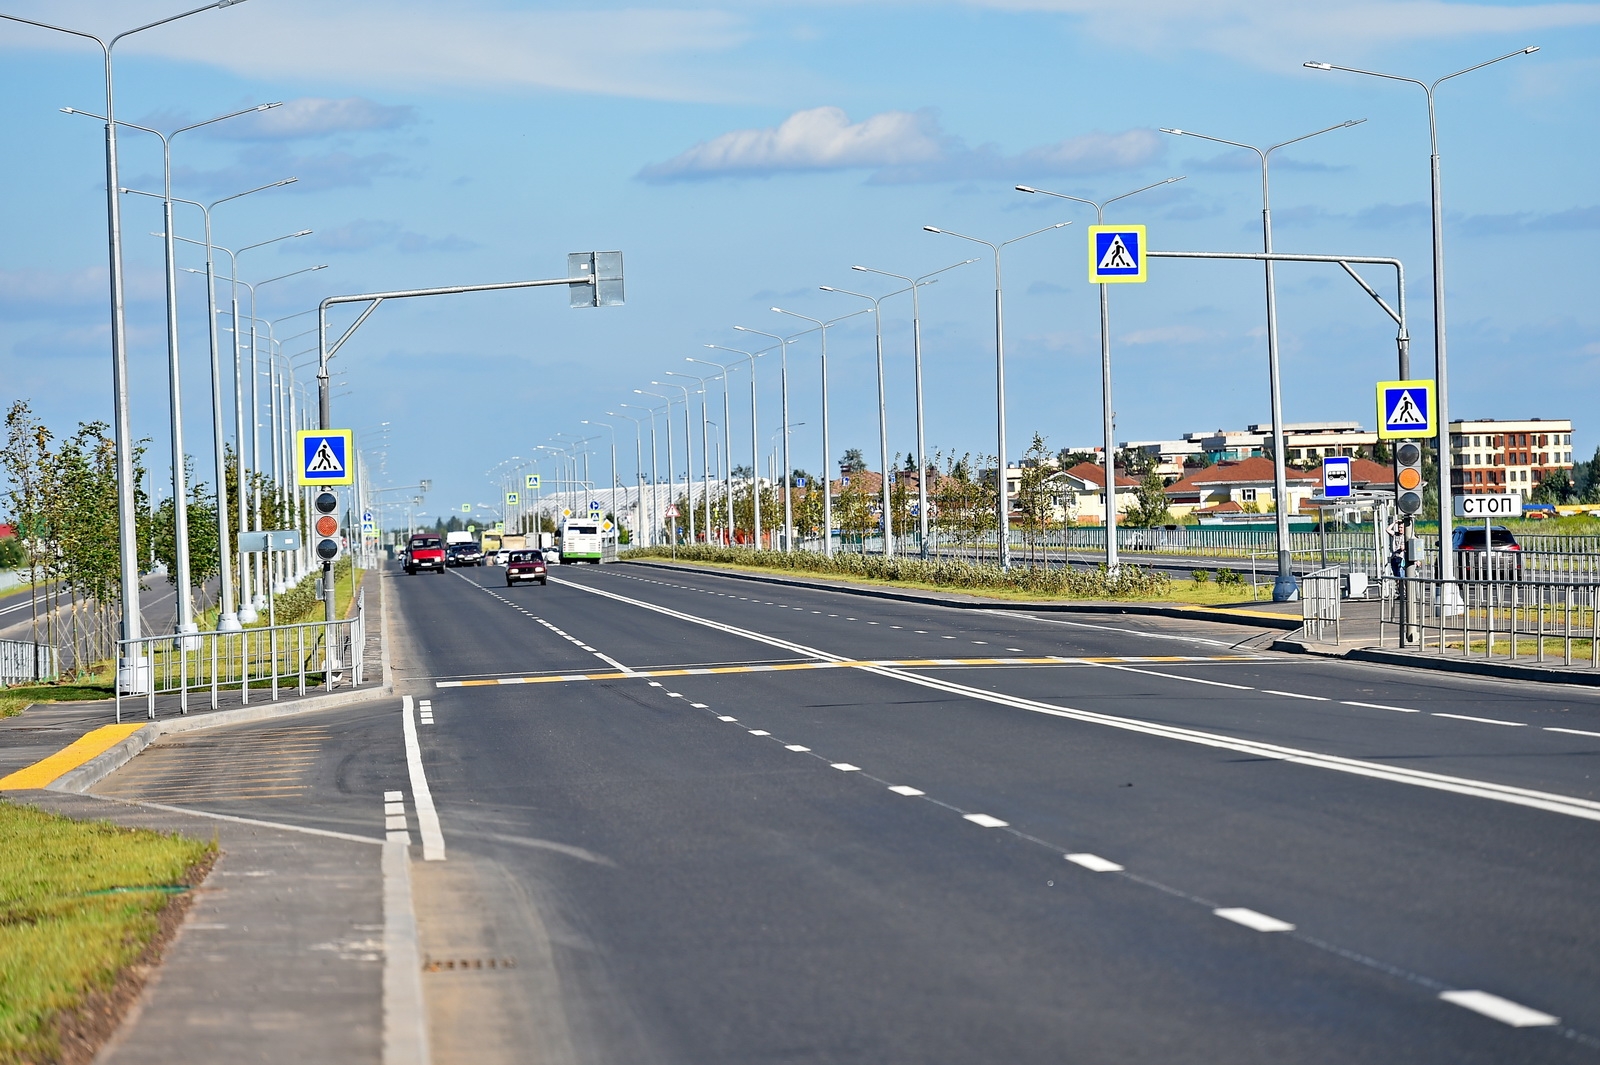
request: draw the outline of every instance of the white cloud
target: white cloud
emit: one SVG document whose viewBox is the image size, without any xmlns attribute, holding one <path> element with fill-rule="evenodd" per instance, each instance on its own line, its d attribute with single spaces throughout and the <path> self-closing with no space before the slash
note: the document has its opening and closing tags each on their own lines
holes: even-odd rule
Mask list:
<svg viewBox="0 0 1600 1065">
<path fill-rule="evenodd" d="M 969 149 L 961 139 L 944 133 L 931 111 L 887 111 L 853 124 L 841 108 L 826 106 L 795 112 L 776 127 L 732 131 L 702 142 L 669 160 L 643 168 L 638 175 L 642 180 L 657 182 L 739 175 L 762 176 L 785 172 L 870 169 L 876 183 L 900 183 L 990 178 L 1015 179 L 1093 173 L 1138 168 L 1160 157 L 1165 147 L 1155 130 L 1137 129 L 1112 134 L 1097 131 L 1007 157 L 991 144 Z"/>
<path fill-rule="evenodd" d="M 207 131 L 220 138 L 244 140 L 278 140 L 321 136 L 342 133 L 397 129 L 415 121 L 415 109 L 404 105 L 383 105 L 363 97 L 336 98 L 302 97 L 283 102 L 282 106 L 209 127 Z"/>
<path fill-rule="evenodd" d="M 499 87 L 550 89 L 661 99 L 709 101 L 743 94 L 724 88 L 737 82 L 755 84 L 749 72 L 705 61 L 747 41 L 744 16 L 730 11 L 600 7 L 573 2 L 569 10 L 538 10 L 515 0 L 338 0 L 260 0 L 223 10 L 203 13 L 128 39 L 118 50 L 206 65 L 265 80 L 304 79 L 417 89 Z M 171 15 L 171 5 L 151 0 L 11 0 L 9 11 L 48 22 L 110 31 Z M 41 32 L 0 36 L 0 48 L 80 49 L 84 46 L 57 34 Z"/>
</svg>

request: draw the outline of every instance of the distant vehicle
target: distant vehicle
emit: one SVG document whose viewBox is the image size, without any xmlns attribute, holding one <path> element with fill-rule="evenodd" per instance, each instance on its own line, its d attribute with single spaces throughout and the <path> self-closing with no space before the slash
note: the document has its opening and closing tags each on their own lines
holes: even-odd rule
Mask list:
<svg viewBox="0 0 1600 1065">
<path fill-rule="evenodd" d="M 478 544 L 474 541 L 452 543 L 448 545 L 447 565 L 455 567 L 468 566 L 484 566 L 484 555 Z"/>
<path fill-rule="evenodd" d="M 1452 542 L 1458 562 L 1458 577 L 1467 580 L 1521 580 L 1523 573 L 1522 549 L 1509 529 L 1503 526 L 1494 526 L 1488 529 L 1487 544 L 1485 526 L 1477 524 L 1459 524 L 1454 527 Z"/>
<path fill-rule="evenodd" d="M 542 585 L 547 584 L 547 570 L 541 551 L 534 549 L 520 549 L 509 551 L 506 566 L 506 582 L 508 587 L 520 581 L 530 581 L 535 580 Z"/>
<path fill-rule="evenodd" d="M 600 524 L 590 521 L 567 521 L 562 525 L 560 545 L 560 558 L 563 563 L 576 562 L 599 563 L 603 561 L 615 561 L 617 554 L 617 538 L 615 529 L 603 530 Z"/>
<path fill-rule="evenodd" d="M 505 566 L 511 553 L 510 549 L 502 548 L 494 553 L 492 564 L 498 566 Z"/>
<path fill-rule="evenodd" d="M 446 549 L 443 541 L 438 535 L 416 535 L 409 540 L 404 562 L 405 572 L 413 575 L 422 570 L 434 570 L 442 574 L 446 571 Z"/>
</svg>

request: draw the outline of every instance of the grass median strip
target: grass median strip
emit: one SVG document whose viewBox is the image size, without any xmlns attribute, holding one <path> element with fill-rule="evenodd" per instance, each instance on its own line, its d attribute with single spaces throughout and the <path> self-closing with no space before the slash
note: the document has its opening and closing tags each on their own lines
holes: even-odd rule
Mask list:
<svg viewBox="0 0 1600 1065">
<path fill-rule="evenodd" d="M 152 944 L 175 928 L 188 888 L 201 881 L 216 856 L 215 844 L 100 822 L 82 822 L 0 800 L 0 1063 L 43 1063 L 61 1060 L 64 1042 L 92 1047 L 112 1029 L 121 1010 L 138 991 L 136 963 L 153 961 Z"/>
</svg>

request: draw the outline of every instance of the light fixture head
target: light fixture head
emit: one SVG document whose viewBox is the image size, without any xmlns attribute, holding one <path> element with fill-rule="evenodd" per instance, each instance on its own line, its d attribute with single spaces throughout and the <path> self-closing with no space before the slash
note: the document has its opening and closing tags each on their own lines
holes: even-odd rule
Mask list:
<svg viewBox="0 0 1600 1065">
<path fill-rule="evenodd" d="M 943 232 L 942 230 L 936 227 L 930 226 L 925 225 L 923 228 L 925 231 L 938 234 Z"/>
<path fill-rule="evenodd" d="M 1186 135 L 1186 131 L 1176 128 L 1169 128 L 1163 127 L 1158 131 L 1172 135 Z"/>
<path fill-rule="evenodd" d="M 268 110 L 282 106 L 283 101 L 279 101 L 275 102 L 270 102 L 259 105 L 254 109 L 258 112 Z"/>
<path fill-rule="evenodd" d="M 1324 62 L 1308 61 L 1303 63 L 1303 67 L 1312 69 L 1327 70 L 1332 70 L 1333 68 L 1331 64 Z"/>
<path fill-rule="evenodd" d="M 1528 46 L 1522 50 L 1524 54 L 1531 54 L 1540 50 L 1540 46 Z"/>
<path fill-rule="evenodd" d="M 820 290 L 828 292 L 833 292 L 838 291 L 831 286 L 819 286 Z"/>
<path fill-rule="evenodd" d="M 1036 193 L 1040 191 L 1035 188 L 1023 185 L 1016 185 L 1015 187 L 1016 191 L 1028 193 Z"/>
</svg>

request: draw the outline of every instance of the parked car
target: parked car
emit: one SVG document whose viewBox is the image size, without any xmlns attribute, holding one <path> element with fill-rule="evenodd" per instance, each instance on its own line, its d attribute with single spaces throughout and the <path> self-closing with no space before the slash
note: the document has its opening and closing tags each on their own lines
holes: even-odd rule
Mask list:
<svg viewBox="0 0 1600 1065">
<path fill-rule="evenodd" d="M 511 550 L 506 566 L 506 582 L 508 587 L 520 581 L 536 580 L 541 585 L 547 584 L 547 572 L 545 563 L 540 551 L 535 549 Z"/>
<path fill-rule="evenodd" d="M 446 571 L 446 551 L 442 539 L 436 535 L 421 535 L 410 538 L 406 552 L 404 566 L 406 572 L 413 575 L 422 570 L 433 570 L 442 574 Z"/>
<path fill-rule="evenodd" d="M 448 546 L 447 565 L 456 567 L 467 566 L 482 566 L 484 562 L 484 555 L 478 543 L 455 543 Z"/>
<path fill-rule="evenodd" d="M 1524 564 L 1520 553 L 1522 549 L 1509 529 L 1502 526 L 1492 526 L 1487 531 L 1482 524 L 1462 524 L 1454 526 L 1452 544 L 1456 554 L 1458 577 L 1465 580 L 1504 580 L 1517 581 L 1523 578 Z"/>
</svg>

